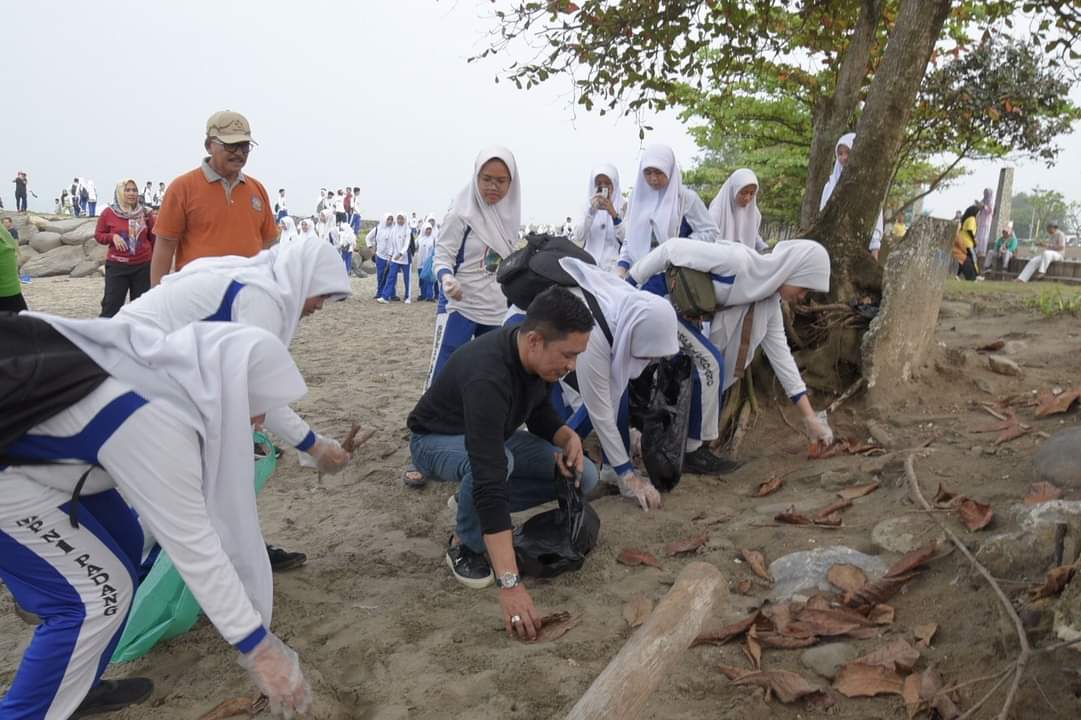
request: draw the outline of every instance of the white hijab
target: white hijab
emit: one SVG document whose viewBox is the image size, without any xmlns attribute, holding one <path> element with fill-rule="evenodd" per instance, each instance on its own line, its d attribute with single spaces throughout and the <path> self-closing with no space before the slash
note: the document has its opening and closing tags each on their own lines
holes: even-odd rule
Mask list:
<svg viewBox="0 0 1081 720">
<path fill-rule="evenodd" d="M 606 210 L 600 209 L 593 214 L 593 221 L 586 234 L 584 249 L 600 264 L 606 251 L 610 254 L 614 245 L 618 256 L 618 244 L 616 236 L 616 229 L 612 218 Z M 613 187 L 609 199 L 618 213 L 620 208 L 621 194 L 618 169 L 613 165 L 605 163 L 594 167 L 590 174 L 589 181 L 588 196 L 590 205 L 595 196 L 597 187 L 595 178 L 599 175 L 606 175 L 610 180 Z"/>
<path fill-rule="evenodd" d="M 510 150 L 502 146 L 494 145 L 484 149 L 477 155 L 471 180 L 459 193 L 452 204 L 451 211 L 462 217 L 475 235 L 502 258 L 506 258 L 515 250 L 521 219 L 521 183 L 514 156 Z M 500 159 L 507 167 L 511 176 L 510 188 L 501 201 L 490 206 L 481 196 L 478 184 L 478 177 L 483 165 L 493 159 Z"/>
<path fill-rule="evenodd" d="M 679 350 L 677 335 L 677 316 L 670 302 L 654 294 L 636 289 L 613 274 L 573 258 L 564 258 L 559 263 L 573 277 L 580 287 L 594 295 L 613 335 L 611 370 L 612 407 L 617 407 L 629 381 L 638 377 L 649 363 L 656 359 L 673 355 Z"/>
<path fill-rule="evenodd" d="M 849 147 L 850 152 L 854 144 L 856 137 L 855 133 L 848 133 L 840 137 L 835 145 L 834 164 L 829 178 L 825 184 L 820 202 L 820 210 L 824 208 L 836 187 L 840 179 L 844 169 L 837 156 L 837 152 L 841 146 Z"/>
<path fill-rule="evenodd" d="M 250 418 L 287 405 L 303 397 L 308 389 L 285 347 L 276 337 L 259 328 L 231 323 L 194 323 L 167 335 L 154 328 L 115 319 L 72 320 L 39 313 L 29 313 L 49 323 L 113 377 L 130 385 L 145 398 L 166 403 L 199 437 L 202 447 L 203 492 L 210 521 L 257 611 L 268 627 L 272 621 L 273 585 L 271 569 L 260 528 L 252 474 L 252 431 Z"/>
<path fill-rule="evenodd" d="M 651 239 L 655 236 L 658 242 L 678 236 L 681 221 L 680 208 L 680 198 L 682 186 L 681 171 L 671 148 L 667 145 L 655 144 L 645 148 L 641 159 L 628 213 L 625 242 L 630 243 L 630 256 L 635 262 L 651 250 Z M 658 191 L 651 188 L 645 178 L 644 172 L 648 167 L 660 170 L 668 176 L 669 182 L 664 190 Z"/>
<path fill-rule="evenodd" d="M 277 245 L 250 258 L 237 256 L 205 257 L 188 263 L 181 271 L 163 277 L 161 287 L 167 288 L 172 284 L 201 273 L 207 273 L 224 277 L 257 287 L 269 295 L 278 306 L 284 322 L 281 340 L 286 346 L 290 344 L 300 320 L 304 302 L 309 298 L 328 294 L 330 302 L 342 300 L 351 295 L 350 281 L 337 249 L 323 240 L 305 238 L 288 245 Z"/>
<path fill-rule="evenodd" d="M 299 239 L 306 240 L 317 240 L 320 238 L 314 228 L 314 224 L 311 219 L 304 219 L 301 223 L 307 222 L 309 226 L 308 230 L 301 230 L 299 233 Z"/>
<path fill-rule="evenodd" d="M 427 222 L 422 229 L 417 239 L 418 251 L 418 263 L 424 263 L 427 259 L 434 251 L 436 237 L 434 225 L 430 222 Z M 430 230 L 430 234 L 425 233 Z"/>
<path fill-rule="evenodd" d="M 737 194 L 748 185 L 760 185 L 754 172 L 747 168 L 741 168 L 732 173 L 726 180 L 709 206 L 709 213 L 720 230 L 719 238 L 742 244 L 753 249 L 757 249 L 762 215 L 757 206 L 757 194 L 746 207 L 740 207 L 737 201 Z"/>
<path fill-rule="evenodd" d="M 279 244 L 286 245 L 292 243 L 300 239 L 300 235 L 297 229 L 293 217 L 285 216 L 280 223 L 284 226 L 279 239 Z"/>
</svg>

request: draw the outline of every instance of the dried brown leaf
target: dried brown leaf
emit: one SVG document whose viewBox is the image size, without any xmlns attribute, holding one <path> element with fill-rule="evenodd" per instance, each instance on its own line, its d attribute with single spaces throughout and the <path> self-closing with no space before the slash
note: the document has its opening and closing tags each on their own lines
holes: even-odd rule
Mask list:
<svg viewBox="0 0 1081 720">
<path fill-rule="evenodd" d="M 906 554 L 888 569 L 885 577 L 893 577 L 905 575 L 919 568 L 932 558 L 939 548 L 938 542 L 931 542 Z"/>
<path fill-rule="evenodd" d="M 744 653 L 755 670 L 761 670 L 761 646 L 758 641 L 756 628 L 752 625 L 747 634 L 743 648 Z"/>
<path fill-rule="evenodd" d="M 901 695 L 903 690 L 903 681 L 897 673 L 885 667 L 868 665 L 858 662 L 853 662 L 842 667 L 835 680 L 833 686 L 836 690 L 847 697 L 871 697 L 882 694 L 894 694 Z"/>
<path fill-rule="evenodd" d="M 669 557 L 682 554 L 697 552 L 708 540 L 708 535 L 703 534 L 672 542 L 664 546 L 664 554 Z"/>
<path fill-rule="evenodd" d="M 848 564 L 835 564 L 829 570 L 827 574 L 827 579 L 830 584 L 839 589 L 846 592 L 853 592 L 863 586 L 867 583 L 867 577 L 863 570 L 856 566 Z"/>
<path fill-rule="evenodd" d="M 1044 584 L 1029 591 L 1029 600 L 1033 601 L 1058 595 L 1064 590 L 1074 575 L 1075 567 L 1072 565 L 1055 567 L 1047 573 Z"/>
<path fill-rule="evenodd" d="M 892 576 L 888 575 L 878 580 L 869 583 L 855 592 L 845 601 L 845 605 L 850 608 L 863 608 L 885 603 L 891 598 L 910 580 L 919 573 L 914 572 L 909 574 Z"/>
<path fill-rule="evenodd" d="M 955 704 L 946 693 L 942 693 L 943 683 L 939 673 L 932 667 L 921 673 L 920 698 L 931 706 L 937 713 L 938 720 L 954 720 L 961 714 Z"/>
<path fill-rule="evenodd" d="M 742 635 L 748 631 L 750 627 L 754 624 L 759 615 L 757 611 L 744 619 L 726 626 L 712 629 L 708 628 L 704 628 L 697 638 L 691 644 L 692 647 L 702 644 L 722 644 L 735 637 Z"/>
<path fill-rule="evenodd" d="M 540 621 L 541 627 L 536 639 L 532 641 L 537 643 L 557 640 L 577 625 L 581 619 L 581 615 L 564 611 L 560 611 L 542 617 Z"/>
<path fill-rule="evenodd" d="M 266 698 L 260 695 L 255 697 L 247 696 L 241 696 L 230 698 L 220 703 L 205 714 L 200 716 L 199 720 L 221 720 L 242 715 L 253 716 L 262 711 L 266 705 Z"/>
<path fill-rule="evenodd" d="M 821 688 L 815 686 L 796 673 L 780 670 L 758 671 L 747 671 L 731 667 L 721 666 L 720 670 L 725 674 L 737 685 L 753 685 L 764 688 L 771 692 L 783 703 L 791 703 L 812 695 L 822 692 Z"/>
<path fill-rule="evenodd" d="M 913 635 L 917 642 L 917 647 L 921 647 L 926 648 L 930 647 L 932 640 L 938 629 L 938 625 L 933 622 L 928 624 L 920 625 L 913 627 Z"/>
<path fill-rule="evenodd" d="M 625 620 L 632 629 L 642 625 L 652 612 L 653 608 L 653 601 L 644 595 L 638 594 L 631 598 L 628 602 L 624 604 L 622 614 Z"/>
<path fill-rule="evenodd" d="M 911 646 L 906 640 L 898 638 L 876 650 L 858 658 L 853 662 L 871 666 L 880 666 L 895 671 L 911 671 L 921 656 L 919 651 Z"/>
<path fill-rule="evenodd" d="M 868 614 L 868 619 L 878 625 L 889 625 L 894 623 L 896 614 L 895 608 L 887 604 L 878 604 L 871 608 Z"/>
<path fill-rule="evenodd" d="M 809 647 L 815 645 L 820 639 L 816 636 L 799 637 L 782 634 L 775 632 L 764 632 L 759 634 L 758 641 L 763 645 L 771 648 L 780 649 L 797 649 Z"/>
<path fill-rule="evenodd" d="M 617 558 L 617 562 L 629 566 L 635 566 L 642 565 L 662 569 L 655 556 L 647 552 L 631 548 L 622 550 Z"/>
<path fill-rule="evenodd" d="M 1035 412 L 1035 417 L 1043 417 L 1067 412 L 1081 397 L 1081 388 L 1076 388 L 1062 393 L 1057 396 L 1052 395 L 1042 396 Z"/>
<path fill-rule="evenodd" d="M 783 478 L 779 476 L 773 476 L 759 485 L 754 495 L 756 497 L 765 497 L 775 492 L 781 488 L 783 484 Z"/>
<path fill-rule="evenodd" d="M 919 712 L 922 701 L 920 696 L 921 678 L 920 673 L 912 673 L 905 678 L 902 690 L 902 696 L 904 703 L 908 720 L 912 720 Z"/>
<path fill-rule="evenodd" d="M 850 634 L 859 629 L 874 625 L 868 619 L 854 611 L 841 608 L 821 609 L 805 609 L 799 615 L 796 621 L 788 625 L 784 634 L 796 636 L 836 636 Z"/>
<path fill-rule="evenodd" d="M 1024 505 L 1035 505 L 1059 499 L 1063 496 L 1063 491 L 1051 483 L 1044 481 L 1040 481 L 1030 485 L 1024 499 Z"/>
<path fill-rule="evenodd" d="M 823 518 L 812 518 L 802 513 L 797 512 L 792 508 L 785 512 L 778 514 L 774 519 L 778 522 L 787 524 L 798 525 L 840 526 L 841 520 L 839 515 L 834 515 Z"/>
<path fill-rule="evenodd" d="M 844 488 L 837 493 L 840 498 L 851 500 L 865 496 L 881 487 L 879 482 L 872 482 L 865 484 L 852 486 Z"/>
<path fill-rule="evenodd" d="M 753 588 L 752 580 L 744 578 L 737 583 L 734 590 L 737 594 L 747 596 L 745 595 L 750 595 Z"/>
<path fill-rule="evenodd" d="M 361 433 L 362 426 L 358 423 L 354 423 L 346 437 L 341 444 L 343 449 L 349 453 L 353 453 L 355 450 L 363 445 L 375 435 L 375 429 L 368 430 Z"/>
<path fill-rule="evenodd" d="M 751 569 L 754 574 L 772 583 L 773 579 L 769 572 L 765 556 L 762 552 L 745 548 L 741 548 L 740 553 Z"/>
<path fill-rule="evenodd" d="M 989 343 L 983 345 L 976 348 L 977 352 L 995 352 L 1004 348 L 1006 342 L 1002 339 L 997 339 Z"/>
<path fill-rule="evenodd" d="M 789 604 L 786 603 L 772 606 L 762 614 L 767 616 L 776 631 L 783 632 L 792 621 L 792 610 Z"/>
<path fill-rule="evenodd" d="M 991 521 L 993 517 L 993 511 L 991 506 L 966 497 L 962 499 L 958 506 L 958 510 L 961 521 L 970 531 L 974 531 L 979 530 L 987 526 Z"/>
<path fill-rule="evenodd" d="M 820 592 L 818 592 L 811 596 L 806 602 L 804 607 L 808 609 L 828 609 L 832 607 L 832 602 L 830 596 Z"/>
<path fill-rule="evenodd" d="M 838 511 L 848 508 L 853 504 L 851 500 L 842 498 L 815 512 L 813 519 L 816 523 L 831 519 Z"/>
<path fill-rule="evenodd" d="M 938 507 L 946 507 L 953 503 L 956 498 L 956 493 L 949 491 L 944 485 L 940 483 L 936 494 L 932 500 L 933 504 Z"/>
</svg>

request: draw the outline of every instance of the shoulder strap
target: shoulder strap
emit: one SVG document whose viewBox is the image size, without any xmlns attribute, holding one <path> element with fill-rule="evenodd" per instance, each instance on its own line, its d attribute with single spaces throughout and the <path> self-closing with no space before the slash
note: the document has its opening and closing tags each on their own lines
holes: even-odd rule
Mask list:
<svg viewBox="0 0 1081 720">
<path fill-rule="evenodd" d="M 584 299 L 592 314 L 596 323 L 606 338 L 610 346 L 614 346 L 614 338 L 598 303 L 594 295 L 585 289 L 580 288 Z"/>
</svg>

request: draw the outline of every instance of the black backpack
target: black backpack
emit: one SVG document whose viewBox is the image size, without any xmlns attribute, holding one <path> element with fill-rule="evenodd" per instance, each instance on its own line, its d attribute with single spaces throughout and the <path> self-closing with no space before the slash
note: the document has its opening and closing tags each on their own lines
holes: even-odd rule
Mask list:
<svg viewBox="0 0 1081 720">
<path fill-rule="evenodd" d="M 573 478 L 564 477 L 557 466 L 555 470 L 555 479 L 559 507 L 535 515 L 513 531 L 513 540 L 518 568 L 521 575 L 539 578 L 545 578 L 580 569 L 587 557 L 599 540 L 600 518 L 576 486 Z"/>
<path fill-rule="evenodd" d="M 37 318 L 9 313 L 0 313 L 0 464 L 19 464 L 19 459 L 6 457 L 8 447 L 32 428 L 87 396 L 107 378 L 108 374 L 84 353 L 46 322 Z"/>
<path fill-rule="evenodd" d="M 641 431 L 643 461 L 650 480 L 659 491 L 668 492 L 675 488 L 681 478 L 683 460 L 688 433 L 692 392 L 692 364 L 690 358 L 681 353 L 652 364 L 636 379 L 630 382 L 630 423 Z"/>
<path fill-rule="evenodd" d="M 561 259 L 571 257 L 596 266 L 595 259 L 586 251 L 566 238 L 547 234 L 533 234 L 526 237 L 526 246 L 512 253 L 500 263 L 496 278 L 509 302 L 525 311 L 536 296 L 551 286 L 577 287 L 577 282 L 558 264 Z"/>
</svg>

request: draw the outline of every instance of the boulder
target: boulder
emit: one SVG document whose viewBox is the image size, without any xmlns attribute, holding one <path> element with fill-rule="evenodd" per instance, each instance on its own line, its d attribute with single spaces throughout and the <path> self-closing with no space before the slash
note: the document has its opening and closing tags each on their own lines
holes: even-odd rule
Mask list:
<svg viewBox="0 0 1081 720">
<path fill-rule="evenodd" d="M 1035 456 L 1033 463 L 1036 479 L 1049 482 L 1061 488 L 1081 489 L 1081 426 L 1057 431 L 1040 447 Z"/>
<path fill-rule="evenodd" d="M 801 654 L 800 661 L 802 665 L 823 677 L 832 680 L 837 674 L 842 666 L 856 659 L 861 654 L 852 644 L 840 642 L 822 645 L 809 648 Z"/>
<path fill-rule="evenodd" d="M 54 220 L 47 223 L 44 230 L 56 233 L 62 235 L 74 230 L 89 222 L 95 222 L 94 220 L 81 218 L 70 218 L 72 219 Z"/>
<path fill-rule="evenodd" d="M 84 242 L 83 247 L 84 252 L 88 259 L 95 261 L 99 265 L 105 263 L 108 252 L 108 247 L 99 243 L 95 239 L 91 239 Z"/>
<path fill-rule="evenodd" d="M 836 564 L 850 564 L 861 568 L 872 581 L 881 578 L 888 569 L 887 563 L 881 558 L 864 554 L 845 546 L 831 546 L 808 551 L 794 552 L 776 559 L 769 565 L 769 572 L 776 582 L 769 597 L 775 602 L 781 602 L 790 598 L 796 594 L 811 594 L 817 591 L 827 592 L 833 589 L 826 579 L 829 569 Z"/>
<path fill-rule="evenodd" d="M 945 542 L 945 535 L 929 517 L 920 513 L 894 516 L 881 521 L 872 530 L 871 535 L 872 543 L 877 547 L 888 552 L 904 554 L 923 546 L 934 540 Z"/>
<path fill-rule="evenodd" d="M 29 223 L 34 226 L 36 231 L 44 231 L 50 222 L 45 218 L 35 215 L 29 215 Z"/>
<path fill-rule="evenodd" d="M 1011 359 L 1002 356 L 990 355 L 988 358 L 988 363 L 991 370 L 998 374 L 1010 376 L 1022 376 L 1023 372 L 1019 365 Z"/>
<path fill-rule="evenodd" d="M 1076 574 L 1073 579 L 1062 593 L 1055 605 L 1053 621 L 1053 630 L 1058 639 L 1065 641 L 1081 640 L 1081 582 Z"/>
<path fill-rule="evenodd" d="M 98 263 L 92 260 L 85 260 L 75 266 L 69 275 L 74 278 L 78 278 L 90 276 L 96 273 L 98 267 Z"/>
<path fill-rule="evenodd" d="M 1017 531 L 997 534 L 985 539 L 976 554 L 977 559 L 996 577 L 1037 581 L 1042 580 L 1046 571 L 1051 565 L 1055 546 L 1057 526 L 1065 523 L 1067 530 L 1063 544 L 1063 564 L 1070 564 L 1076 559 L 1081 548 L 1081 501 L 1056 500 L 1033 506 L 1015 505 L 1010 510 L 1021 528 Z"/>
<path fill-rule="evenodd" d="M 62 245 L 61 236 L 57 232 L 44 231 L 35 234 L 28 244 L 36 251 L 42 253 L 58 248 Z"/>
<path fill-rule="evenodd" d="M 943 300 L 940 305 L 939 314 L 939 319 L 949 319 L 966 318 L 971 316 L 973 312 L 972 304 L 963 302 Z"/>
<path fill-rule="evenodd" d="M 71 246 L 62 246 L 41 254 L 29 261 L 23 266 L 22 271 L 32 277 L 43 277 L 69 274 L 75 266 L 84 261 L 85 256 L 81 247 Z"/>
<path fill-rule="evenodd" d="M 39 253 L 28 246 L 20 246 L 18 253 L 18 267 L 21 269 L 25 263 L 39 256 Z"/>
<path fill-rule="evenodd" d="M 96 231 L 96 222 L 87 222 L 77 228 L 62 235 L 61 239 L 64 244 L 71 245 L 80 245 L 89 239 L 93 239 Z"/>
</svg>

